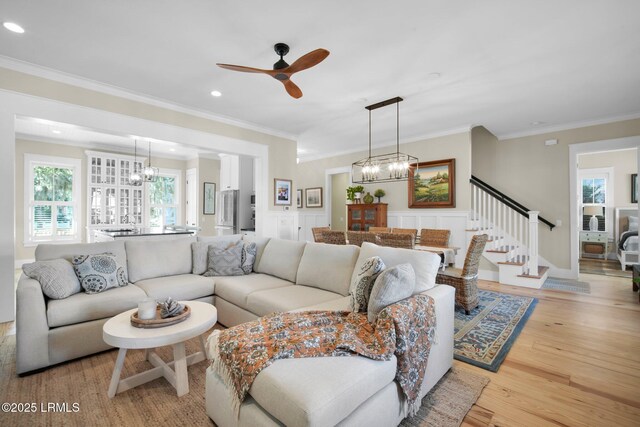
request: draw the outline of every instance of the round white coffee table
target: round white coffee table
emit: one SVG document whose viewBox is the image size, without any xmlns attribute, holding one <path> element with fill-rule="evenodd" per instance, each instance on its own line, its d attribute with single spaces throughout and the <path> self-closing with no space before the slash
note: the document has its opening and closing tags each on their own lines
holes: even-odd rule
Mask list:
<svg viewBox="0 0 640 427">
<path fill-rule="evenodd" d="M 191 308 L 191 315 L 184 321 L 174 325 L 159 328 L 149 329 L 138 328 L 131 325 L 130 317 L 138 309 L 133 309 L 117 315 L 106 322 L 103 327 L 103 340 L 108 344 L 115 347 L 120 347 L 108 392 L 109 399 L 119 393 L 161 377 L 165 378 L 176 389 L 178 397 L 188 393 L 189 389 L 187 370 L 188 366 L 206 359 L 206 349 L 202 334 L 215 325 L 217 318 L 216 308 L 211 304 L 195 301 L 180 301 Z M 146 359 L 155 367 L 151 369 L 121 380 L 120 377 L 125 357 L 128 349 L 146 349 Z M 174 361 L 166 364 L 152 349 L 169 345 L 173 346 Z M 186 356 L 185 346 L 184 342 L 198 335 L 200 339 L 201 351 Z"/>
</svg>

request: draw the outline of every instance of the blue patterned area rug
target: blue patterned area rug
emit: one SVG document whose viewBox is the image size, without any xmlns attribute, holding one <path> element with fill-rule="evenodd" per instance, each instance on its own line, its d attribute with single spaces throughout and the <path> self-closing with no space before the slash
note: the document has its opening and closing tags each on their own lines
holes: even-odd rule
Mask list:
<svg viewBox="0 0 640 427">
<path fill-rule="evenodd" d="M 479 290 L 480 305 L 467 316 L 461 308 L 457 308 L 455 312 L 454 358 L 496 373 L 533 310 L 537 302 L 536 298 L 519 296 L 487 291 Z"/>
</svg>

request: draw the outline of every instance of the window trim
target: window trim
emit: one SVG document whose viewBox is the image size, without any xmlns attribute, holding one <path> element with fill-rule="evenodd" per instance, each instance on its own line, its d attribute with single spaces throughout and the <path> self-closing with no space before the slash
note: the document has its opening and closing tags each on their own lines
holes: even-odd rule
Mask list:
<svg viewBox="0 0 640 427">
<path fill-rule="evenodd" d="M 82 163 L 81 159 L 26 153 L 24 156 L 24 222 L 23 226 L 24 232 L 24 238 L 23 245 L 26 247 L 36 246 L 41 243 L 79 243 L 82 241 L 81 224 L 80 225 L 82 196 L 81 190 L 82 186 L 82 172 L 81 174 Z M 35 204 L 34 197 L 33 181 L 34 177 L 33 170 L 35 166 L 40 166 L 59 167 L 71 169 L 73 174 L 72 193 L 73 200 L 69 205 L 73 207 L 74 211 L 73 217 L 75 230 L 72 236 L 56 236 L 55 234 L 47 238 L 35 238 L 32 233 L 32 208 Z"/>
<path fill-rule="evenodd" d="M 146 183 L 145 188 L 145 196 L 144 196 L 146 204 L 144 219 L 147 226 L 151 227 L 150 218 L 151 209 L 155 207 L 165 208 L 166 207 L 176 207 L 176 225 L 180 225 L 182 220 L 182 208 L 181 204 L 182 188 L 182 178 L 183 170 L 177 169 L 160 168 L 158 175 L 160 177 L 171 177 L 175 178 L 175 199 L 173 204 L 152 204 L 150 199 L 151 193 L 149 187 L 150 183 Z M 163 211 L 162 220 L 162 229 L 167 225 L 164 222 L 164 213 Z"/>
<path fill-rule="evenodd" d="M 603 206 L 605 210 L 605 231 L 609 237 L 613 238 L 613 213 L 615 206 L 614 200 L 615 184 L 614 180 L 615 176 L 615 167 L 605 167 L 603 168 L 591 168 L 579 169 L 578 178 L 578 203 L 580 224 L 579 229 L 580 232 L 586 232 L 590 230 L 583 230 L 582 221 L 582 216 L 583 208 L 587 206 Z M 592 179 L 595 178 L 605 178 L 605 203 L 583 203 L 582 182 L 585 179 Z"/>
</svg>

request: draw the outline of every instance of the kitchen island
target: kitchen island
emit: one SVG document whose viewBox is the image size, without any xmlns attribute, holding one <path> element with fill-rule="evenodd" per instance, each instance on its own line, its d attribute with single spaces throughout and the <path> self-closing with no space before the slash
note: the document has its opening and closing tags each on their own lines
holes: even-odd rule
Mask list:
<svg viewBox="0 0 640 427">
<path fill-rule="evenodd" d="M 162 239 L 167 238 L 191 235 L 195 234 L 193 230 L 172 230 L 160 228 L 134 227 L 130 228 L 113 229 L 97 230 L 93 230 L 93 242 L 100 242 L 118 240 L 142 239 L 149 240 Z"/>
</svg>

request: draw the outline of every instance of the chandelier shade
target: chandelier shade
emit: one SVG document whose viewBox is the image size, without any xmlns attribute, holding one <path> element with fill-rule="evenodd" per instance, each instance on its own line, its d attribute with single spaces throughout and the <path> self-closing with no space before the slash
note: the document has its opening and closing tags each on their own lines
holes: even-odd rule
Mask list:
<svg viewBox="0 0 640 427">
<path fill-rule="evenodd" d="M 155 182 L 158 180 L 159 172 L 158 168 L 151 166 L 151 143 L 149 140 L 148 150 L 149 164 L 143 169 L 142 174 L 143 180 L 146 182 Z"/>
<path fill-rule="evenodd" d="M 134 140 L 134 160 L 129 177 L 129 184 L 132 186 L 141 186 L 143 183 L 143 178 L 139 166 L 138 168 L 137 155 L 137 140 Z"/>
<path fill-rule="evenodd" d="M 399 103 L 404 99 L 396 97 L 365 107 L 369 112 L 369 149 L 367 157 L 352 164 L 352 182 L 361 184 L 384 182 L 408 181 L 411 177 L 412 169 L 416 168 L 418 164 L 418 157 L 399 152 Z M 396 152 L 386 154 L 376 155 L 371 155 L 371 111 L 391 104 L 396 104 Z"/>
</svg>

